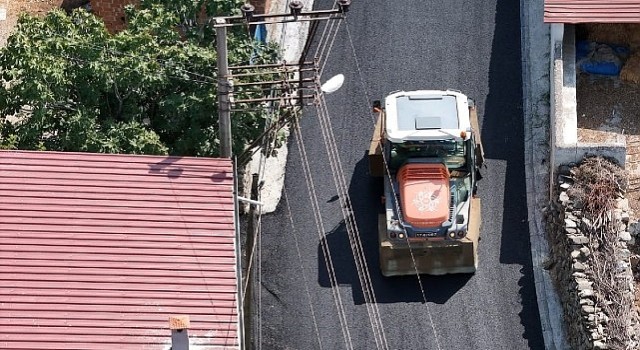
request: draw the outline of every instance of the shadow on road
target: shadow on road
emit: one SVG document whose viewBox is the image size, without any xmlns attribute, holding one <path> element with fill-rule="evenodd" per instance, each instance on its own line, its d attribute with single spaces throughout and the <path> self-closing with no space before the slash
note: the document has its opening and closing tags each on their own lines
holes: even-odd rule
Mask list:
<svg viewBox="0 0 640 350">
<path fill-rule="evenodd" d="M 486 158 L 490 159 L 506 161 L 501 231 L 500 254 L 499 259 L 500 263 L 521 265 L 520 273 L 523 275 L 519 281 L 522 309 L 519 315 L 525 330 L 523 338 L 527 339 L 531 349 L 540 349 L 544 347 L 541 338 L 541 329 L 537 305 L 531 260 L 529 231 L 527 219 L 524 155 L 523 97 L 521 76 L 513 73 L 523 71 L 522 66 L 521 41 L 520 30 L 514 31 L 514 28 L 521 28 L 520 7 L 519 2 L 509 1 L 498 1 L 496 6 L 495 27 L 489 71 L 489 93 L 486 99 L 482 129 L 482 137 L 485 142 Z M 481 187 L 480 195 L 490 195 L 491 188 Z"/>
<path fill-rule="evenodd" d="M 369 176 L 368 169 L 368 161 L 365 155 L 357 164 L 349 186 L 349 194 L 353 207 L 363 249 L 365 256 L 374 293 L 377 303 L 415 302 L 422 302 L 426 301 L 440 304 L 444 303 L 466 284 L 471 275 L 457 275 L 435 276 L 421 275 L 424 297 L 416 276 L 391 277 L 385 277 L 381 275 L 378 262 L 377 214 L 383 208 L 380 200 L 382 193 L 382 179 L 376 179 Z M 345 224 L 341 222 L 338 226 L 332 229 L 325 237 L 332 259 L 337 283 L 341 285 L 347 284 L 352 286 L 353 298 L 356 304 L 364 304 L 365 300 L 358 275 Z M 319 268 L 318 281 L 322 287 L 331 287 L 330 276 L 327 270 L 321 244 L 318 244 L 318 264 Z M 372 207 L 380 209 L 372 211 Z M 435 284 L 439 288 L 431 288 Z"/>
</svg>

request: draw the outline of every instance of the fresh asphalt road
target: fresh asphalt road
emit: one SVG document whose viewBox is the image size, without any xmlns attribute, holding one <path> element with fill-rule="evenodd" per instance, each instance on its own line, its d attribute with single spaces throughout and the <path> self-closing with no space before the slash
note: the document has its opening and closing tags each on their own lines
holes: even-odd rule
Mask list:
<svg viewBox="0 0 640 350">
<path fill-rule="evenodd" d="M 525 186 L 521 73 L 520 10 L 519 1 L 497 0 L 369 0 L 354 1 L 347 20 L 341 24 L 323 73 L 324 80 L 340 72 L 347 77 L 342 89 L 326 98 L 338 149 L 365 252 L 389 349 L 543 349 L 531 264 Z M 480 266 L 476 275 L 422 276 L 424 299 L 417 277 L 384 278 L 379 274 L 376 230 L 380 191 L 369 177 L 365 155 L 373 128 L 370 100 L 380 99 L 393 90 L 442 89 L 459 89 L 477 101 L 488 167 L 478 189 L 482 204 L 483 222 L 479 252 Z M 292 139 L 287 167 L 284 197 L 275 213 L 265 216 L 262 225 L 260 283 L 255 293 L 252 337 L 255 349 L 347 349 L 320 245 L 308 188 L 305 181 L 298 143 Z M 315 108 L 306 108 L 301 124 L 303 138 L 323 222 L 338 282 L 337 288 L 346 314 L 348 331 L 354 349 L 375 349 L 376 345 L 346 232 Z M 316 0 L 316 9 L 329 9 L 334 1 Z M 349 40 L 349 32 L 355 49 L 356 59 Z"/>
</svg>

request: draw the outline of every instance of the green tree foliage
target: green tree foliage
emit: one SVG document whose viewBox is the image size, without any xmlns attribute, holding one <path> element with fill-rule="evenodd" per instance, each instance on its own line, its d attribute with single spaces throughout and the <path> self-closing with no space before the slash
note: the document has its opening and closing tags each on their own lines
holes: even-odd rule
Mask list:
<svg viewBox="0 0 640 350">
<path fill-rule="evenodd" d="M 43 18 L 22 15 L 16 30 L 0 53 L 0 73 L 4 83 L 0 88 L 0 116 L 14 116 L 16 121 L 0 118 L 0 148 L 121 153 L 166 154 L 201 156 L 217 156 L 219 145 L 216 106 L 216 62 L 214 29 L 205 21 L 207 17 L 237 12 L 243 0 L 192 1 L 188 0 L 143 0 L 138 8 L 127 8 L 127 30 L 114 34 L 109 33 L 100 19 L 80 9 L 68 15 L 61 11 L 53 11 Z M 245 27 L 230 30 L 228 42 L 230 65 L 247 64 L 258 48 L 260 53 L 255 63 L 275 62 L 277 50 L 251 41 Z M 238 154 L 262 132 L 267 117 L 264 112 L 234 113 L 233 120 L 234 149 Z"/>
</svg>

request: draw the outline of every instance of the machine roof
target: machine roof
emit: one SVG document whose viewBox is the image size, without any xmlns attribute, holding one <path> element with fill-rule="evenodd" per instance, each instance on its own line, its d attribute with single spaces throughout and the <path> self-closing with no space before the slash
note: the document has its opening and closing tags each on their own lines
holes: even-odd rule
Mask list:
<svg viewBox="0 0 640 350">
<path fill-rule="evenodd" d="M 467 97 L 459 92 L 453 91 L 421 90 L 406 92 L 402 91 L 394 93 L 388 96 L 385 101 L 386 117 L 386 137 L 393 142 L 401 142 L 414 140 L 443 139 L 460 139 L 460 131 L 470 132 L 469 115 Z"/>
</svg>

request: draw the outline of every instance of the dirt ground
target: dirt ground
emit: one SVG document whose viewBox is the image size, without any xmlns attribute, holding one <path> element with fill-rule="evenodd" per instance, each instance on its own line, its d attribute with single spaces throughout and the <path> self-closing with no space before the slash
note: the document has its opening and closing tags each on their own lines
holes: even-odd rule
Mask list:
<svg viewBox="0 0 640 350">
<path fill-rule="evenodd" d="M 596 76 L 585 74 L 579 74 L 577 81 L 578 140 L 582 142 L 603 142 L 614 139 L 622 134 L 626 139 L 627 145 L 627 152 L 626 167 L 628 171 L 630 187 L 628 194 L 630 205 L 636 216 L 640 216 L 640 84 L 626 83 L 615 77 Z"/>
</svg>

